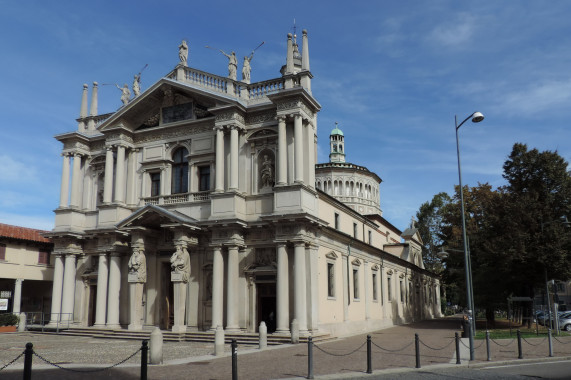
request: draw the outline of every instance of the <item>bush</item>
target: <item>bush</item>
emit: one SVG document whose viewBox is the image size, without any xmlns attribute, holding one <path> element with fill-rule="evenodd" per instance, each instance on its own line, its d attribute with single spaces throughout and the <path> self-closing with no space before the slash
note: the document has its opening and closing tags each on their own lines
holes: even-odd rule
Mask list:
<svg viewBox="0 0 571 380">
<path fill-rule="evenodd" d="M 5 314 L 0 314 L 0 326 L 13 326 L 18 325 L 19 321 L 19 317 L 16 315 L 9 313 L 3 313 Z"/>
</svg>

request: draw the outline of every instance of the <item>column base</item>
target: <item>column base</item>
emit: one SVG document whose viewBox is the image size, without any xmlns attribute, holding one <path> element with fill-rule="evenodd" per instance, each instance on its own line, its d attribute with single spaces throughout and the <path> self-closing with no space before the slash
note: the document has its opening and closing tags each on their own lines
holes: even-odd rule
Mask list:
<svg viewBox="0 0 571 380">
<path fill-rule="evenodd" d="M 276 330 L 272 335 L 282 335 L 287 336 L 291 335 L 291 333 L 289 329 L 278 329 L 280 330 Z"/>
<path fill-rule="evenodd" d="M 171 331 L 174 333 L 186 333 L 187 330 L 186 325 L 173 325 Z"/>
<path fill-rule="evenodd" d="M 96 323 L 94 324 L 90 327 L 97 328 L 105 328 L 107 327 L 105 323 Z"/>
<path fill-rule="evenodd" d="M 228 326 L 225 328 L 225 332 L 228 333 L 238 333 L 242 332 L 242 331 L 239 326 Z"/>
<path fill-rule="evenodd" d="M 108 324 L 105 326 L 107 329 L 114 330 L 121 329 L 121 325 L 117 324 Z"/>
<path fill-rule="evenodd" d="M 129 324 L 128 326 L 128 330 L 131 331 L 139 331 L 143 330 L 143 326 L 141 325 Z"/>
</svg>

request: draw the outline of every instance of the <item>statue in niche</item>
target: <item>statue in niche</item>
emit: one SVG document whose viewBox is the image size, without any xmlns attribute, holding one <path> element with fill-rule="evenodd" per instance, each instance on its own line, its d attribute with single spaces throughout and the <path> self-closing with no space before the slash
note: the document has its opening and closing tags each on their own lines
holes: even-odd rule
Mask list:
<svg viewBox="0 0 571 380">
<path fill-rule="evenodd" d="M 129 273 L 137 275 L 138 282 L 142 282 L 142 283 L 146 282 L 147 277 L 146 264 L 146 258 L 144 254 L 144 250 L 141 248 L 133 248 L 133 253 L 130 258 L 128 263 Z"/>
<path fill-rule="evenodd" d="M 271 159 L 266 155 L 264 155 L 264 161 L 262 162 L 261 169 L 261 181 L 262 187 L 272 187 L 274 183 L 274 172 L 273 163 Z"/>
<path fill-rule="evenodd" d="M 141 75 L 140 73 L 136 75 L 135 74 L 132 87 L 133 89 L 134 96 L 136 97 L 140 95 L 140 81 Z"/>
<path fill-rule="evenodd" d="M 231 54 L 227 54 L 222 50 L 219 51 L 229 59 L 228 66 L 228 73 L 229 71 L 228 77 L 233 80 L 236 80 L 237 76 L 237 59 L 234 51 L 231 52 Z"/>
<path fill-rule="evenodd" d="M 123 105 L 127 105 L 131 96 L 131 93 L 127 84 L 123 84 L 125 85 L 121 88 L 117 83 L 116 86 L 122 93 L 121 98 Z"/>
<path fill-rule="evenodd" d="M 252 52 L 249 56 L 245 56 L 244 59 L 242 71 L 242 81 L 248 83 L 250 83 L 250 79 L 251 67 L 250 63 L 253 58 L 254 53 L 252 50 Z"/>
<path fill-rule="evenodd" d="M 186 40 L 182 40 L 181 44 L 179 46 L 179 56 L 180 64 L 184 65 L 182 66 L 187 66 L 187 64 L 189 49 Z"/>
<path fill-rule="evenodd" d="M 190 273 L 190 257 L 187 249 L 180 246 L 177 246 L 175 251 L 171 257 L 170 260 L 172 272 L 182 274 L 182 280 L 185 284 L 189 281 Z"/>
</svg>

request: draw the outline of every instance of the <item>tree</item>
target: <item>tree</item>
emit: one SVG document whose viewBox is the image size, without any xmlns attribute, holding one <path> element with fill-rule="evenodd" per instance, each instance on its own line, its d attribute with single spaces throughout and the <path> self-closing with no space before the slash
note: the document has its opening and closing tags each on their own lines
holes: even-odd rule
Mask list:
<svg viewBox="0 0 571 380">
<path fill-rule="evenodd" d="M 421 238 L 423 242 L 422 255 L 425 268 L 435 273 L 442 273 L 443 269 L 442 262 L 438 255 L 439 250 L 443 243 L 443 236 L 441 235 L 443 228 L 443 211 L 447 205 L 451 202 L 451 198 L 446 193 L 442 192 L 433 197 L 432 202 L 426 202 L 421 205 L 419 210 L 416 214 L 418 230 Z"/>
</svg>

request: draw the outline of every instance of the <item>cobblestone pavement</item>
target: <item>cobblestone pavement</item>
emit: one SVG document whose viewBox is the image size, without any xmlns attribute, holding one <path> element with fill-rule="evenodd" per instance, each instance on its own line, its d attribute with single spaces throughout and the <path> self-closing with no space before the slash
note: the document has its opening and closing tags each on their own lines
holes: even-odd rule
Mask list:
<svg viewBox="0 0 571 380">
<path fill-rule="evenodd" d="M 454 318 L 441 319 L 394 327 L 371 333 L 372 340 L 373 370 L 415 368 L 415 355 L 414 334 L 418 333 L 420 340 L 421 365 L 448 364 L 455 365 L 454 333 L 460 330 L 460 321 Z M 21 333 L 0 334 L 0 367 L 8 363 L 23 351 L 26 342 L 33 342 L 35 352 L 55 363 L 76 370 L 85 370 L 90 367 L 115 364 L 138 350 L 142 344 L 137 341 L 102 339 Z M 148 379 L 231 379 L 231 356 L 216 358 L 212 356 L 213 344 L 181 342 L 164 344 L 164 364 L 159 366 L 149 366 Z M 240 379 L 255 380 L 293 378 L 299 379 L 307 377 L 307 344 L 272 347 L 262 351 L 247 346 L 238 346 L 238 366 Z M 313 350 L 315 376 L 336 375 L 341 378 L 364 373 L 366 369 L 366 334 L 316 344 Z M 140 353 L 118 368 L 92 373 L 80 373 L 51 368 L 34 356 L 33 369 L 33 379 L 138 379 L 140 372 Z M 518 360 L 517 340 L 504 339 L 490 342 L 492 361 Z M 527 338 L 522 343 L 524 359 L 543 359 L 548 357 L 548 347 L 547 338 Z M 557 337 L 553 342 L 554 357 L 571 357 L 571 337 Z M 0 374 L 0 379 L 22 379 L 23 357 Z M 475 360 L 470 365 L 486 362 L 486 341 L 475 340 Z M 462 343 L 461 348 L 467 350 Z"/>
</svg>

